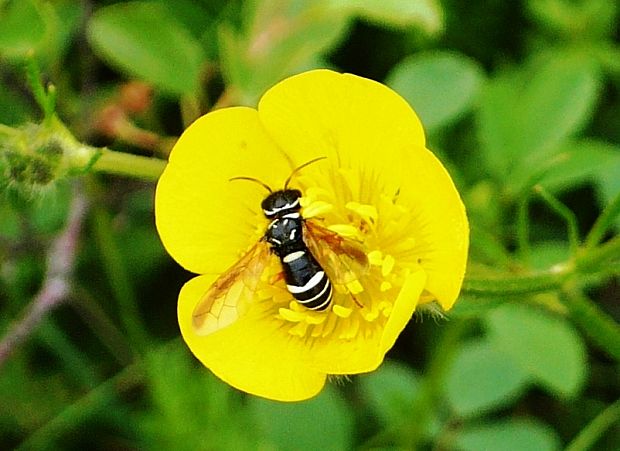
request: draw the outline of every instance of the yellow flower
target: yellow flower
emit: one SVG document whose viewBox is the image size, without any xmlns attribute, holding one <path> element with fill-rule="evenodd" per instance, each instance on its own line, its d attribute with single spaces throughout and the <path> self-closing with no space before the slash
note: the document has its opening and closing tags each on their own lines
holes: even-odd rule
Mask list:
<svg viewBox="0 0 620 451">
<path fill-rule="evenodd" d="M 465 269 L 468 245 L 468 226 L 463 204 L 446 170 L 426 147 L 424 133 L 417 115 L 401 97 L 380 83 L 349 74 L 340 74 L 327 70 L 315 70 L 286 79 L 266 92 L 255 109 L 243 107 L 221 109 L 201 117 L 184 132 L 172 151 L 169 162 L 157 186 L 155 206 L 157 227 L 165 248 L 185 268 L 199 275 L 182 287 L 177 311 L 183 338 L 199 360 L 225 382 L 251 394 L 284 401 L 302 400 L 319 393 L 328 376 L 369 372 L 378 367 L 419 304 L 436 302 L 447 311 L 458 297 Z M 227 271 L 250 249 L 269 245 L 261 240 L 269 224 L 260 205 L 268 193 L 260 184 L 229 179 L 237 177 L 252 177 L 277 190 L 298 166 L 323 157 L 293 174 L 289 186 L 301 191 L 302 218 L 332 231 L 363 249 L 368 265 L 349 280 L 334 279 L 336 261 L 320 261 L 333 284 L 332 304 L 324 311 L 312 311 L 298 303 L 287 290 L 278 256 L 266 252 L 266 264 L 258 268 L 259 276 L 242 274 L 258 270 L 250 265 L 221 290 L 219 326 L 204 329 L 194 320 L 195 310 L 219 276 Z"/>
</svg>

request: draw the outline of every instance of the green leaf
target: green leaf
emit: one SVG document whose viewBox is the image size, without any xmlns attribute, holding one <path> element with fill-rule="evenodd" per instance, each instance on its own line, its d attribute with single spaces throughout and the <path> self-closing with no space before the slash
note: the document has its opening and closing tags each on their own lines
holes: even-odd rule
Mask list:
<svg viewBox="0 0 620 451">
<path fill-rule="evenodd" d="M 565 397 L 576 396 L 584 384 L 586 373 L 586 355 L 584 343 L 570 323 L 563 319 L 549 315 L 530 306 L 519 304 L 507 304 L 499 307 L 487 315 L 486 322 L 489 342 L 542 385 L 553 392 Z"/>
<path fill-rule="evenodd" d="M 352 449 L 353 429 L 353 413 L 337 390 L 332 387 L 328 386 L 317 397 L 310 400 L 296 403 L 281 403 L 253 397 L 248 400 L 248 407 L 251 412 L 265 442 L 261 444 L 260 449 L 271 449 L 284 451 L 291 450 L 331 450 L 336 451 Z"/>
<path fill-rule="evenodd" d="M 596 103 L 601 84 L 599 69 L 588 55 L 575 53 L 573 54 L 543 55 L 533 60 L 519 72 L 505 73 L 493 80 L 482 95 L 478 118 L 479 135 L 483 145 L 481 150 L 489 168 L 497 176 L 508 179 L 514 185 L 520 186 L 533 170 L 529 157 L 538 161 L 544 156 L 551 154 L 561 142 L 578 133 L 589 120 Z"/>
<path fill-rule="evenodd" d="M 532 420 L 514 420 L 465 427 L 457 432 L 454 443 L 456 449 L 463 451 L 497 450 L 508 451 L 554 451 L 560 449 L 560 441 L 557 433 L 542 423 Z"/>
<path fill-rule="evenodd" d="M 209 443 L 209 449 L 248 449 L 256 440 L 249 431 L 247 413 L 241 408 L 240 395 L 203 368 L 193 365 L 189 351 L 178 341 L 149 352 L 146 356 L 145 360 L 148 377 L 148 387 L 152 407 L 140 414 L 138 419 L 146 444 L 139 448 L 152 449 L 205 449 L 205 443 Z"/>
<path fill-rule="evenodd" d="M 419 115 L 427 130 L 433 132 L 458 118 L 471 109 L 477 98 L 484 80 L 484 75 L 481 67 L 475 61 L 456 53 L 446 52 L 433 52 L 413 55 L 407 58 L 394 67 L 386 79 L 386 83 L 404 97 L 413 107 Z"/>
<path fill-rule="evenodd" d="M 458 352 L 448 374 L 446 382 L 446 396 L 456 413 L 461 416 L 478 416 L 490 410 L 507 404 L 522 393 L 529 379 L 527 373 L 510 358 L 491 345 L 485 340 L 478 340 L 463 344 Z"/>
<path fill-rule="evenodd" d="M 34 50 L 41 44 L 45 36 L 47 24 L 44 19 L 44 14 L 34 0 L 20 0 L 11 2 L 2 10 L 0 10 L 0 21 L 2 25 L 0 28 L 0 55 L 10 58 L 22 58 L 26 56 L 29 51 Z"/>
<path fill-rule="evenodd" d="M 291 0 L 263 0 L 255 3 L 249 3 L 253 8 L 244 15 L 249 19 L 241 31 L 235 31 L 229 24 L 222 24 L 219 34 L 223 76 L 232 92 L 239 97 L 235 99 L 238 103 L 255 106 L 259 98 L 267 88 L 286 77 L 302 71 L 318 67 L 319 56 L 326 52 L 342 38 L 349 24 L 348 17 L 342 12 L 329 10 L 323 2 L 298 2 Z"/>
<path fill-rule="evenodd" d="M 436 34 L 443 30 L 444 22 L 443 12 L 440 2 L 433 0 L 419 0 L 415 1 L 387 0 L 380 1 L 372 0 L 329 0 L 330 6 L 337 10 L 343 10 L 352 15 L 356 15 L 366 20 L 390 27 L 399 28 L 406 28 L 417 27 L 429 34 Z"/>
<path fill-rule="evenodd" d="M 602 142 L 589 140 L 570 142 L 562 146 L 559 151 L 548 164 L 546 168 L 542 168 L 542 175 L 538 182 L 550 191 L 561 191 L 574 185 L 588 181 L 597 182 L 609 179 L 617 179 L 617 168 L 620 163 L 620 147 Z"/>
<path fill-rule="evenodd" d="M 590 182 L 596 185 L 600 206 L 603 207 L 613 200 L 620 191 L 620 147 L 599 141 L 589 140 L 570 142 L 562 146 L 557 154 L 545 164 L 541 164 L 540 173 L 532 178 L 550 191 L 560 192 L 579 184 Z M 620 226 L 620 219 L 616 222 Z"/>
<path fill-rule="evenodd" d="M 172 2 L 168 0 L 154 0 L 153 2 L 164 8 L 168 16 L 172 17 L 197 39 L 200 39 L 204 31 L 214 20 L 213 14 L 208 6 L 194 0 L 176 0 Z"/>
<path fill-rule="evenodd" d="M 390 361 L 385 361 L 379 369 L 369 374 L 360 376 L 358 380 L 361 393 L 378 420 L 385 425 L 402 424 L 410 415 L 412 406 L 416 398 L 420 383 L 419 379 L 409 367 Z"/>
<path fill-rule="evenodd" d="M 528 0 L 526 4 L 527 9 L 531 16 L 545 29 L 566 39 L 582 42 L 586 39 L 599 40 L 613 33 L 617 8 L 616 2 L 608 0 L 592 0 L 575 2 L 563 0 Z"/>
<path fill-rule="evenodd" d="M 200 72 L 205 59 L 199 43 L 158 4 L 146 2 L 130 2 L 104 7 L 97 11 L 91 19 L 88 26 L 88 36 L 91 44 L 98 53 L 111 64 L 131 76 L 140 78 L 167 92 L 179 95 L 193 93 L 199 88 Z"/>
<path fill-rule="evenodd" d="M 47 25 L 48 31 L 45 38 L 45 46 L 42 48 L 43 56 L 42 66 L 45 67 L 49 65 L 60 64 L 61 59 L 66 55 L 73 41 L 74 35 L 78 33 L 86 13 L 86 5 L 82 3 L 77 3 L 72 0 L 57 0 L 47 4 L 45 18 Z"/>
</svg>

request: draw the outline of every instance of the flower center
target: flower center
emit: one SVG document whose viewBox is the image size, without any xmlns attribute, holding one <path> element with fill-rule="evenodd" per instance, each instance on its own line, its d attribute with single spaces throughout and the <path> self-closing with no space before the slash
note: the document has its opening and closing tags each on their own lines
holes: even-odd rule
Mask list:
<svg viewBox="0 0 620 451">
<path fill-rule="evenodd" d="M 339 168 L 333 168 L 313 176 L 300 176 L 296 180 L 302 191 L 302 216 L 349 240 L 365 253 L 369 264 L 362 270 L 351 266 L 350 276 L 339 278 L 336 262 L 340 261 L 346 267 L 352 256 L 335 253 L 333 260 L 321 262 L 332 283 L 334 291 L 331 307 L 324 311 L 312 311 L 302 306 L 288 293 L 282 280 L 265 284 L 265 291 L 259 294 L 264 313 L 280 323 L 277 327 L 284 328 L 290 335 L 314 340 L 333 339 L 350 340 L 361 335 L 366 337 L 380 332 L 389 317 L 394 303 L 406 278 L 419 264 L 412 232 L 413 216 L 408 208 L 398 203 L 398 193 L 384 193 L 376 179 L 365 178 L 361 172 Z M 277 260 L 262 277 L 267 282 L 276 280 L 281 269 Z"/>
</svg>

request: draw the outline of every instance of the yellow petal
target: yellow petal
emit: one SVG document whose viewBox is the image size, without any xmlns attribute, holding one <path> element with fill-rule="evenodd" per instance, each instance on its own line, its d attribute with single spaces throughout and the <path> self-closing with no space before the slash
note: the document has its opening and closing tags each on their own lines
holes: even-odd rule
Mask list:
<svg viewBox="0 0 620 451">
<path fill-rule="evenodd" d="M 265 221 L 260 210 L 260 203 L 268 192 L 258 184 L 246 181 L 228 181 L 232 177 L 244 176 L 257 178 L 275 188 L 280 188 L 291 170 L 289 162 L 265 132 L 254 109 L 246 108 L 228 108 L 209 113 L 197 120 L 182 135 L 172 150 L 168 164 L 157 185 L 155 201 L 156 225 L 162 241 L 169 254 L 188 270 L 198 273 L 215 273 L 223 271 L 232 265 L 243 251 L 255 241 L 257 226 Z"/>
<path fill-rule="evenodd" d="M 426 281 L 426 276 L 424 271 L 419 270 L 408 275 L 394 304 L 391 310 L 389 318 L 384 328 L 380 343 L 380 347 L 385 354 L 394 344 L 398 336 L 402 331 L 410 319 L 417 306 L 418 302 Z"/>
<path fill-rule="evenodd" d="M 462 283 L 466 267 L 469 238 L 469 228 L 464 206 L 452 181 L 444 167 L 430 151 L 425 149 L 410 155 L 402 162 L 410 169 L 410 176 L 402 185 L 398 202 L 410 206 L 413 212 L 413 218 L 411 234 L 415 237 L 414 253 L 420 258 L 420 263 L 427 275 L 426 290 L 433 294 L 443 308 L 447 310 L 452 307 L 458 296 Z"/>
<path fill-rule="evenodd" d="M 340 74 L 327 70 L 316 70 L 303 73 L 280 82 L 265 93 L 259 103 L 258 110 L 261 121 L 274 139 L 297 165 L 316 157 L 327 157 L 327 162 L 320 162 L 308 167 L 305 172 L 320 171 L 322 165 L 329 164 L 337 167 L 359 169 L 365 176 L 365 183 L 353 197 L 360 202 L 368 201 L 363 189 L 386 189 L 393 194 L 399 186 L 400 179 L 407 175 L 402 166 L 402 153 L 413 146 L 424 147 L 425 139 L 421 124 L 415 113 L 403 99 L 388 87 L 368 79 L 349 74 Z M 373 184 L 377 176 L 381 176 L 381 188 Z"/>
<path fill-rule="evenodd" d="M 230 326 L 208 336 L 200 336 L 195 334 L 192 327 L 192 312 L 199 299 L 207 290 L 216 277 L 211 275 L 196 277 L 185 284 L 179 296 L 178 311 L 179 324 L 183 338 L 196 357 L 217 376 L 229 384 L 248 393 L 280 401 L 296 401 L 309 398 L 317 394 L 325 384 L 326 375 L 311 368 L 304 363 L 303 354 L 303 342 L 288 334 L 277 327 L 279 323 L 260 316 L 260 312 L 251 309 L 248 313 Z"/>
</svg>

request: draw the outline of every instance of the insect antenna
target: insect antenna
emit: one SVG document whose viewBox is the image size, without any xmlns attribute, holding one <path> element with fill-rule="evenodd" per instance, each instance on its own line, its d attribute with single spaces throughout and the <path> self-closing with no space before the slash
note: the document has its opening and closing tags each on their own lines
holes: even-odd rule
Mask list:
<svg viewBox="0 0 620 451">
<path fill-rule="evenodd" d="M 233 177 L 229 179 L 229 181 L 242 180 L 251 181 L 257 183 L 266 189 L 269 193 L 273 193 L 273 190 L 265 183 L 255 178 L 249 177 L 240 176 L 238 177 Z"/>
<path fill-rule="evenodd" d="M 323 157 L 319 157 L 311 160 L 294 169 L 285 182 L 284 187 L 284 189 L 287 189 L 290 182 L 294 175 L 300 171 L 302 169 L 310 165 L 311 164 L 316 162 L 328 158 L 324 156 Z"/>
</svg>

